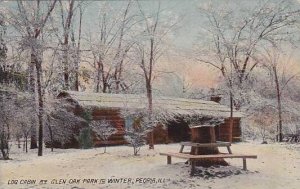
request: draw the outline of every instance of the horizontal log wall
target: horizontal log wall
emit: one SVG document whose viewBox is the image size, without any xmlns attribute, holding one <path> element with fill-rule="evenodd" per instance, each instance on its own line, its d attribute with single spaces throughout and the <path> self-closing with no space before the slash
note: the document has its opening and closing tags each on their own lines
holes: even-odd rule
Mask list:
<svg viewBox="0 0 300 189">
<path fill-rule="evenodd" d="M 222 141 L 229 141 L 230 133 L 231 132 L 230 127 L 230 120 L 231 119 L 227 118 L 224 123 L 219 126 L 216 126 L 215 128 L 217 139 L 217 140 Z M 240 118 L 233 118 L 232 138 L 232 141 L 235 142 L 241 141 L 241 133 L 240 122 Z"/>
<path fill-rule="evenodd" d="M 92 112 L 92 119 L 95 120 L 105 120 L 109 122 L 117 129 L 117 133 L 111 136 L 107 142 L 101 140 L 94 134 L 93 138 L 94 144 L 95 146 L 112 145 L 116 145 L 127 144 L 126 140 L 124 138 L 125 131 L 124 133 L 125 124 L 124 120 L 121 116 L 119 111 L 118 110 L 108 109 L 94 109 Z"/>
</svg>

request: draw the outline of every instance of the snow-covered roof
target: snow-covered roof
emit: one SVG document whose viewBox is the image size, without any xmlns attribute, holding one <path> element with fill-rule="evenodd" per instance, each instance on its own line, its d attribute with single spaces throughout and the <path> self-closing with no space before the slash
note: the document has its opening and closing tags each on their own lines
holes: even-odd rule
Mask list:
<svg viewBox="0 0 300 189">
<path fill-rule="evenodd" d="M 176 98 L 171 97 L 153 96 L 153 109 L 157 109 L 165 111 L 171 113 L 181 115 L 200 115 L 218 117 L 230 117 L 230 108 L 215 102 L 196 99 Z M 93 107 L 113 109 L 142 109 L 147 107 L 147 100 L 146 95 L 128 94 L 121 94 L 99 93 L 85 92 L 69 91 L 65 91 L 60 94 L 66 96 L 68 96 L 77 102 L 80 106 L 85 107 Z M 233 117 L 243 117 L 243 113 L 234 111 Z"/>
</svg>

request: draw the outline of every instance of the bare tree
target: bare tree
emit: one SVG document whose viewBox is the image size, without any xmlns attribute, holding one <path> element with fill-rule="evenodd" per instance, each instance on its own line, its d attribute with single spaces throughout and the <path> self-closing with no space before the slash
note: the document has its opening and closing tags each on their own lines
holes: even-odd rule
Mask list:
<svg viewBox="0 0 300 189">
<path fill-rule="evenodd" d="M 115 93 L 119 93 L 121 90 L 125 90 L 126 89 L 126 85 L 123 80 L 123 75 L 124 69 L 125 59 L 128 53 L 132 46 L 132 43 L 125 40 L 126 35 L 130 32 L 130 30 L 138 21 L 134 20 L 135 15 L 130 15 L 129 12 L 132 5 L 132 1 L 130 0 L 125 7 L 122 15 L 121 16 L 120 28 L 119 33 L 119 37 L 115 55 L 114 56 L 114 60 L 116 63 L 113 74 L 112 79 L 113 77 L 113 84 L 112 89 Z"/>
<path fill-rule="evenodd" d="M 9 158 L 9 154 L 10 150 L 9 141 L 11 137 L 11 128 L 13 120 L 13 115 L 15 110 L 15 106 L 13 98 L 1 93 L 0 100 L 0 109 L 1 107 L 0 116 L 0 149 L 2 154 L 2 158 L 5 160 L 8 160 Z"/>
<path fill-rule="evenodd" d="M 31 124 L 29 124 L 24 121 L 20 121 L 20 128 L 22 135 L 24 138 L 24 146 L 23 151 L 24 149 L 27 154 L 28 152 L 28 140 L 32 129 Z"/>
<path fill-rule="evenodd" d="M 229 64 L 237 74 L 238 82 L 241 83 L 248 78 L 250 73 L 258 65 L 257 55 L 260 51 L 262 46 L 266 44 L 277 44 L 278 42 L 291 40 L 293 29 L 299 15 L 299 10 L 293 8 L 291 3 L 286 1 L 274 2 L 266 1 L 247 11 L 241 8 L 233 10 L 218 9 L 214 7 L 204 8 L 199 9 L 207 17 L 208 23 L 207 32 L 211 33 L 209 36 L 211 41 L 209 52 L 204 49 L 200 50 L 204 53 L 206 52 L 208 56 L 200 56 L 196 59 L 203 63 L 208 64 L 220 70 L 224 77 L 230 73 Z M 206 58 L 211 57 L 210 60 Z"/>
<path fill-rule="evenodd" d="M 9 77 L 7 73 L 8 72 L 7 67 L 8 69 L 6 62 L 7 64 L 7 53 L 8 49 L 5 41 L 6 33 L 6 27 L 7 27 L 5 23 L 5 18 L 0 13 L 0 83 L 3 83 L 8 84 L 9 82 L 8 76 Z"/>
<path fill-rule="evenodd" d="M 62 30 L 60 34 L 56 33 L 62 50 L 61 55 L 63 78 L 63 88 L 66 90 L 72 89 L 79 90 L 79 69 L 81 49 L 82 27 L 83 15 L 85 6 L 84 5 L 84 1 L 80 1 L 70 0 L 67 2 L 59 0 L 60 13 L 61 21 L 61 26 Z M 79 19 L 78 28 L 77 34 L 78 35 L 76 39 L 74 28 L 77 18 Z M 75 42 L 77 38 L 77 43 Z M 79 15 L 77 16 L 77 12 Z"/>
<path fill-rule="evenodd" d="M 92 129 L 100 138 L 102 140 L 105 142 L 104 151 L 105 154 L 106 152 L 106 150 L 107 142 L 110 136 L 111 136 L 117 132 L 117 130 L 109 121 L 105 120 L 101 120 L 99 121 L 92 121 L 90 124 L 90 125 Z"/>
<path fill-rule="evenodd" d="M 0 148 L 2 155 L 3 159 L 9 159 L 10 144 L 8 143 L 15 137 L 20 139 L 20 134 L 24 134 L 28 137 L 31 127 L 30 121 L 30 117 L 35 116 L 34 110 L 33 101 L 31 96 L 22 92 L 19 92 L 11 88 L 9 90 L 4 88 L 0 90 L 0 106 L 1 110 L 0 115 Z"/>
<path fill-rule="evenodd" d="M 69 47 L 70 49 L 69 41 L 71 30 L 71 25 L 73 18 L 72 20 L 74 13 L 74 6 L 75 0 L 70 0 L 66 3 L 68 3 L 66 10 L 61 0 L 59 0 L 59 2 L 61 13 L 61 20 L 63 31 L 63 39 L 61 40 L 62 50 L 62 58 L 64 81 L 64 89 L 69 90 L 70 83 L 69 78 Z"/>
<path fill-rule="evenodd" d="M 261 106 L 257 107 L 253 112 L 247 119 L 251 121 L 247 121 L 251 124 L 253 124 L 252 127 L 254 126 L 258 131 L 258 134 L 261 136 L 263 145 L 264 144 L 267 143 L 267 139 L 270 138 L 275 138 L 273 137 L 272 137 L 275 130 L 274 126 L 276 125 L 276 115 L 272 112 L 276 111 L 276 107 L 271 106 L 273 105 L 269 105 L 267 103 L 261 104 Z"/>
<path fill-rule="evenodd" d="M 17 126 L 17 130 L 19 130 L 22 135 L 24 139 L 24 148 L 27 154 L 28 150 L 28 139 L 33 129 L 32 125 L 36 125 L 36 117 L 35 100 L 33 95 L 27 94 L 23 94 L 23 95 L 19 97 L 16 101 L 18 110 L 16 116 L 15 115 Z"/>
<path fill-rule="evenodd" d="M 30 91 L 35 93 L 38 100 L 37 104 L 38 126 L 38 156 L 42 156 L 43 152 L 43 108 L 44 104 L 42 90 L 42 63 L 43 47 L 42 34 L 48 20 L 51 14 L 55 7 L 57 0 L 53 0 L 48 2 L 42 2 L 39 0 L 32 2 L 17 0 L 17 10 L 14 12 L 10 11 L 10 16 L 9 21 L 18 32 L 22 35 L 22 39 L 20 43 L 22 49 L 26 49 L 30 51 L 30 57 L 31 61 L 29 65 L 29 79 Z M 34 8 L 33 15 L 30 14 Z"/>
<path fill-rule="evenodd" d="M 294 74 L 291 75 L 286 78 L 284 74 L 280 74 L 280 65 L 283 63 L 280 61 L 284 61 L 282 57 L 283 56 L 281 51 L 278 46 L 276 47 L 272 46 L 274 47 L 268 48 L 263 56 L 262 65 L 263 65 L 268 69 L 271 76 L 275 84 L 275 91 L 277 102 L 278 121 L 277 132 L 276 140 L 280 142 L 282 142 L 283 136 L 283 109 L 282 100 L 284 91 L 287 87 L 289 83 L 299 75 L 298 73 Z"/>
<path fill-rule="evenodd" d="M 119 93 L 124 87 L 123 80 L 123 76 L 125 60 L 129 51 L 132 46 L 132 42 L 126 39 L 127 36 L 131 31 L 132 26 L 136 24 L 136 22 L 133 18 L 135 17 L 129 13 L 131 6 L 131 1 L 128 1 L 127 5 L 118 12 L 120 13 L 116 13 L 112 7 L 106 2 L 101 5 L 101 11 L 99 17 L 98 23 L 99 33 L 95 35 L 89 34 L 88 42 L 90 45 L 93 63 L 92 67 L 94 68 L 94 87 L 96 92 L 101 92 L 105 93 L 110 92 L 114 92 Z"/>
<path fill-rule="evenodd" d="M 82 4 L 79 4 L 79 21 L 78 32 L 77 45 L 76 47 L 74 32 L 72 33 L 72 37 L 71 39 L 73 43 L 73 47 L 75 50 L 75 58 L 74 56 L 75 64 L 75 78 L 74 89 L 77 91 L 79 91 L 79 85 L 80 87 L 79 78 L 79 67 L 81 56 L 81 47 L 82 29 L 82 25 L 84 9 L 82 6 Z"/>
<path fill-rule="evenodd" d="M 148 112 L 149 120 L 152 120 L 153 102 L 153 82 L 155 74 L 155 69 L 156 65 L 161 57 L 165 51 L 164 43 L 166 42 L 167 36 L 178 22 L 175 18 L 171 23 L 168 19 L 168 23 L 164 22 L 165 17 L 164 19 L 161 15 L 163 11 L 159 2 L 156 12 L 152 15 L 147 15 L 139 2 L 137 2 L 140 13 L 143 22 L 143 30 L 135 42 L 134 48 L 135 54 L 135 60 L 137 64 L 142 70 L 145 82 L 145 86 L 148 103 Z M 152 131 L 150 135 L 149 148 L 154 150 L 154 137 Z M 154 129 L 155 125 L 152 126 Z"/>
<path fill-rule="evenodd" d="M 0 14 L 0 67 L 4 66 L 5 61 L 6 61 L 7 56 L 7 52 L 8 50 L 5 42 L 6 30 L 6 26 L 4 17 Z"/>
<path fill-rule="evenodd" d="M 243 90 L 245 84 L 249 78 L 252 71 L 259 63 L 257 55 L 261 52 L 261 47 L 267 44 L 276 44 L 281 41 L 291 41 L 291 33 L 293 30 L 299 14 L 299 10 L 293 8 L 291 2 L 284 1 L 276 2 L 264 1 L 250 9 L 246 10 L 241 7 L 229 9 L 220 8 L 216 8 L 213 3 L 209 6 L 200 8 L 202 14 L 206 16 L 208 22 L 205 34 L 203 34 L 208 36 L 205 41 L 206 45 L 201 45 L 198 50 L 196 60 L 201 63 L 210 65 L 220 71 L 226 83 L 228 90 L 228 94 L 230 97 L 229 102 L 231 110 L 231 128 L 233 123 L 232 119 L 233 113 L 233 108 L 240 109 L 242 105 L 241 99 L 234 97 L 237 91 L 234 89 Z"/>
</svg>

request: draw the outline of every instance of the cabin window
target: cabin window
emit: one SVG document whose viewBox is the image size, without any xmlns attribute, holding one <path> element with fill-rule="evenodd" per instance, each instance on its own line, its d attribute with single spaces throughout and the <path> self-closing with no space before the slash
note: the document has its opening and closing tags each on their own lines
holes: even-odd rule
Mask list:
<svg viewBox="0 0 300 189">
<path fill-rule="evenodd" d="M 141 119 L 143 118 L 128 116 L 130 117 L 126 117 L 125 120 L 125 129 L 133 129 L 131 128 L 135 129 L 139 129 L 141 124 Z"/>
<path fill-rule="evenodd" d="M 134 121 L 135 120 L 131 117 L 126 117 L 125 120 L 125 129 L 129 129 L 132 128 Z"/>
</svg>

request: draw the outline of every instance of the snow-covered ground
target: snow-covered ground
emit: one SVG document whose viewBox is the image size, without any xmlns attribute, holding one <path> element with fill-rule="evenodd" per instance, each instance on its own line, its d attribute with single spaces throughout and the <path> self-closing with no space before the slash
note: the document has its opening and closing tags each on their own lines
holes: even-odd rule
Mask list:
<svg viewBox="0 0 300 189">
<path fill-rule="evenodd" d="M 169 151 L 174 152 L 178 151 L 180 146 L 178 144 L 156 145 L 154 150 L 148 150 L 146 146 L 141 149 L 141 155 L 137 157 L 132 156 L 133 152 L 131 147 L 124 146 L 108 147 L 108 154 L 103 154 L 103 148 L 98 148 L 85 150 L 75 149 L 70 149 L 66 150 L 56 149 L 53 153 L 47 148 L 43 157 L 37 157 L 36 150 L 30 150 L 28 154 L 23 153 L 21 149 L 14 148 L 11 154 L 13 160 L 5 161 L 0 161 L 0 189 L 25 188 L 30 188 L 34 189 L 45 188 L 51 188 L 55 189 L 60 188 L 68 189 L 112 188 L 169 188 L 173 189 L 194 188 L 219 188 L 241 189 L 246 188 L 253 189 L 257 188 L 262 189 L 279 189 L 283 188 L 294 189 L 299 188 L 300 184 L 300 149 L 298 145 L 269 144 L 265 145 L 252 143 L 240 143 L 231 145 L 233 153 L 258 155 L 258 159 L 251 159 L 247 160 L 247 164 L 249 171 L 242 171 L 242 159 L 227 159 L 231 166 L 226 167 L 200 168 L 198 176 L 190 177 L 189 174 L 190 168 L 183 159 L 172 158 L 172 165 L 167 165 L 165 156 L 161 156 L 157 153 Z M 109 183 L 110 179 L 118 179 L 119 183 Z M 36 183 L 25 184 L 26 180 L 31 180 Z M 48 184 L 44 184 L 42 180 L 46 180 Z M 220 150 L 226 152 L 226 148 Z"/>
</svg>

